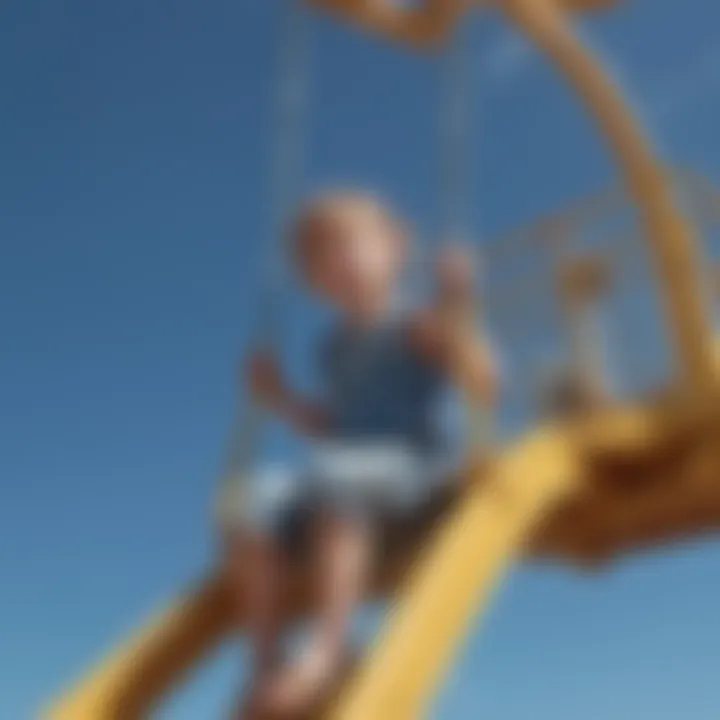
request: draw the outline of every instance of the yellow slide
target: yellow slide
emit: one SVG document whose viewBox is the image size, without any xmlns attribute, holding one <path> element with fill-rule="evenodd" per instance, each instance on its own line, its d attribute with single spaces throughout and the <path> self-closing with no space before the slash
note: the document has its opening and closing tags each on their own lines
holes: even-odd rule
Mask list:
<svg viewBox="0 0 720 720">
<path fill-rule="evenodd" d="M 221 580 L 210 579 L 169 608 L 103 662 L 73 689 L 48 710 L 44 717 L 50 720 L 137 720 L 147 717 L 152 707 L 195 665 L 227 635 L 231 628 L 231 613 L 230 598 Z"/>
<path fill-rule="evenodd" d="M 531 436 L 501 459 L 488 478 L 478 483 L 440 530 L 427 552 L 423 554 L 392 614 L 386 631 L 369 654 L 357 677 L 351 682 L 331 715 L 332 720 L 412 720 L 420 718 L 476 614 L 485 607 L 502 573 L 524 549 L 525 540 L 545 514 L 569 489 L 576 474 L 570 444 L 561 434 L 542 431 Z"/>
<path fill-rule="evenodd" d="M 442 524 L 419 559 L 388 622 L 388 628 L 329 714 L 335 720 L 409 720 L 420 717 L 476 613 L 484 606 L 504 569 L 522 552 L 527 537 L 535 525 L 570 486 L 575 475 L 574 458 L 568 439 L 561 433 L 540 430 L 504 453 L 458 504 Z M 210 580 L 160 617 L 47 712 L 47 720 L 131 720 L 145 717 L 153 706 L 188 669 L 212 649 L 231 629 L 232 603 L 222 580 Z"/>
</svg>

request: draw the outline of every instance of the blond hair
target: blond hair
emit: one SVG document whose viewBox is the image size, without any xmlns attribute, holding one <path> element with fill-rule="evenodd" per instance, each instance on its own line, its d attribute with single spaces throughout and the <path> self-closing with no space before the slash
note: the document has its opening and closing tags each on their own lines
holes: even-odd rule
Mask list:
<svg viewBox="0 0 720 720">
<path fill-rule="evenodd" d="M 367 221 L 376 223 L 378 228 L 384 229 L 393 236 L 400 237 L 407 235 L 405 225 L 387 204 L 371 193 L 355 190 L 341 190 L 322 193 L 312 198 L 301 207 L 290 230 L 292 254 L 295 263 L 302 271 L 306 271 L 312 264 L 313 260 L 322 249 L 324 239 L 322 229 L 332 222 Z"/>
</svg>

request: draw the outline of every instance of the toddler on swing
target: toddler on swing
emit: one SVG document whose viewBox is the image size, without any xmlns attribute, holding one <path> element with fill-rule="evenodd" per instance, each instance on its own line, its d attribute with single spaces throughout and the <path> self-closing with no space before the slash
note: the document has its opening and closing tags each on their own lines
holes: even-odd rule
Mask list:
<svg viewBox="0 0 720 720">
<path fill-rule="evenodd" d="M 265 715 L 303 712 L 322 696 L 346 660 L 349 631 L 353 616 L 364 596 L 372 564 L 373 534 L 378 521 L 389 514 L 413 511 L 421 505 L 431 486 L 449 472 L 447 448 L 439 430 L 439 400 L 451 382 L 489 405 L 497 392 L 495 372 L 486 343 L 469 324 L 448 322 L 448 316 L 471 315 L 475 300 L 470 257 L 457 247 L 441 253 L 437 261 L 435 297 L 424 307 L 399 312 L 396 298 L 408 262 L 410 239 L 402 224 L 386 206 L 360 191 L 323 195 L 307 205 L 293 227 L 292 247 L 297 269 L 309 288 L 336 311 L 337 320 L 318 350 L 325 390 L 319 399 L 303 398 L 287 385 L 275 359 L 264 354 L 251 358 L 247 379 L 257 401 L 311 439 L 316 452 L 307 467 L 282 474 L 261 472 L 249 482 L 249 500 L 230 529 L 227 566 L 242 603 L 253 651 L 254 667 L 250 690 L 238 716 L 247 720 Z M 311 638 L 297 659 L 287 663 L 281 655 L 284 589 L 291 533 L 302 508 L 306 519 L 319 605 Z"/>
</svg>

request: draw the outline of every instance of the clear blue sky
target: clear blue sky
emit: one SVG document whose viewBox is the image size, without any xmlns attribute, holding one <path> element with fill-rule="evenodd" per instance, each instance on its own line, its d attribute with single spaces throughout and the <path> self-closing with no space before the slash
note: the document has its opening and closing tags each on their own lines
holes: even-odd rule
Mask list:
<svg viewBox="0 0 720 720">
<path fill-rule="evenodd" d="M 277 3 L 272 0 L 201 0 L 99 2 L 87 0 L 9 0 L 0 7 L 0 662 L 0 718 L 32 719 L 39 705 L 202 569 L 214 555 L 207 511 L 232 408 L 234 360 L 245 339 L 256 295 L 261 246 L 267 241 L 266 158 Z M 493 717 L 497 720 L 709 720 L 718 716 L 720 652 L 720 550 L 712 543 L 630 563 L 591 580 L 560 570 L 521 570 L 514 575 L 483 632 L 474 634 L 438 705 L 437 718 Z M 481 132 L 477 146 L 477 216 L 486 235 L 508 230 L 610 180 L 613 170 L 576 104 L 547 68 L 492 17 L 473 27 L 473 65 Z M 434 227 L 437 79 L 431 64 L 318 22 L 311 182 L 355 181 L 389 193 L 420 227 Z M 720 5 L 703 0 L 635 0 L 587 27 L 645 114 L 665 155 L 720 181 Z M 175 720 L 216 717 L 228 699 L 237 661 L 231 648 L 160 715 Z"/>
</svg>

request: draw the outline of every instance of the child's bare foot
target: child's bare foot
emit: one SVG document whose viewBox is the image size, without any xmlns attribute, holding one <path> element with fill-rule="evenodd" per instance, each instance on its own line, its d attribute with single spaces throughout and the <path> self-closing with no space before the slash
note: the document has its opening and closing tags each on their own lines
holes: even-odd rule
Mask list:
<svg viewBox="0 0 720 720">
<path fill-rule="evenodd" d="M 272 714 L 292 716 L 306 712 L 316 704 L 323 701 L 324 697 L 333 690 L 336 678 L 344 674 L 345 666 L 349 664 L 349 660 L 332 650 L 322 647 L 310 647 L 297 662 L 289 666 L 281 672 L 270 685 L 261 705 Z"/>
</svg>

